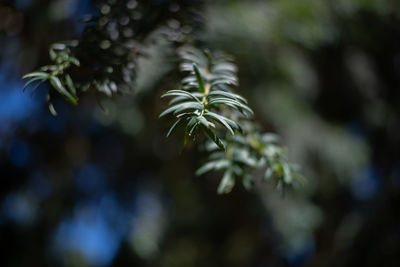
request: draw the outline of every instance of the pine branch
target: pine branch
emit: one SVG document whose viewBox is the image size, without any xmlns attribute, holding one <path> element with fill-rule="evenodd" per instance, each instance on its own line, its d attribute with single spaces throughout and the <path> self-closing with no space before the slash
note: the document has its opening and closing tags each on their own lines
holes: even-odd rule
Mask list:
<svg viewBox="0 0 400 267">
<path fill-rule="evenodd" d="M 206 143 L 206 150 L 208 154 L 208 158 L 203 166 L 197 170 L 196 174 L 201 175 L 212 170 L 218 171 L 224 170 L 223 176 L 217 190 L 219 194 L 230 192 L 239 178 L 246 189 L 250 189 L 256 180 L 253 174 L 258 168 L 264 170 L 264 181 L 274 179 L 278 188 L 283 194 L 287 187 L 291 186 L 294 181 L 300 181 L 301 177 L 298 173 L 296 167 L 287 160 L 285 153 L 285 149 L 278 144 L 276 136 L 272 134 L 262 134 L 258 132 L 254 122 L 250 120 L 253 112 L 247 105 L 247 100 L 241 96 L 233 92 L 232 86 L 238 86 L 237 68 L 227 56 L 212 56 L 210 52 L 204 52 L 193 47 L 183 47 L 178 52 L 182 61 L 180 65 L 181 71 L 190 73 L 182 81 L 179 89 L 169 91 L 161 97 L 172 97 L 169 103 L 170 107 L 163 111 L 160 117 L 173 113 L 177 119 L 167 133 L 167 137 L 177 128 L 185 125 L 184 130 L 188 136 L 193 136 L 194 133 L 201 132 L 212 141 Z"/>
</svg>

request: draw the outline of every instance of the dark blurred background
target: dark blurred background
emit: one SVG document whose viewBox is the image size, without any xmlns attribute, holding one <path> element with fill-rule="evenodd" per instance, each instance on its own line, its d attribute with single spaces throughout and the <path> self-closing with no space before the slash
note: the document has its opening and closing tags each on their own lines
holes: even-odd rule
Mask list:
<svg viewBox="0 0 400 267">
<path fill-rule="evenodd" d="M 78 38 L 84 27 L 80 20 L 84 15 L 99 12 L 94 2 L 86 0 L 0 0 L 0 216 L 1 266 L 316 266 L 400 266 L 400 3 L 394 0 L 330 0 L 206 1 L 201 11 L 203 24 L 198 38 L 211 48 L 223 50 L 235 56 L 241 83 L 238 92 L 247 97 L 263 130 L 278 133 L 287 147 L 291 160 L 300 164 L 308 183 L 282 197 L 271 184 L 259 184 L 249 193 L 239 185 L 228 195 L 216 195 L 220 173 L 195 178 L 194 171 L 200 166 L 202 153 L 192 147 L 183 148 L 179 137 L 164 138 L 169 122 L 157 120 L 161 109 L 159 97 L 163 91 L 173 88 L 179 80 L 167 74 L 175 67 L 164 53 L 173 47 L 167 42 L 156 42 L 147 47 L 148 56 L 139 60 L 137 87 L 134 93 L 99 100 L 108 112 L 102 110 L 93 96 L 84 97 L 76 108 L 61 99 L 53 100 L 59 116 L 51 116 L 46 103 L 46 85 L 40 86 L 34 94 L 23 92 L 22 75 L 48 63 L 48 48 L 51 43 Z M 152 1 L 168 5 L 170 1 Z"/>
</svg>

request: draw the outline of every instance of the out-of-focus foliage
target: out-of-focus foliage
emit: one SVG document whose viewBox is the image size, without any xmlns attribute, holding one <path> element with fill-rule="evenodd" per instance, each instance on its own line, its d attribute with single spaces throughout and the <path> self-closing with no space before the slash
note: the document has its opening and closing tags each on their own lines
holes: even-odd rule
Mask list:
<svg viewBox="0 0 400 267">
<path fill-rule="evenodd" d="M 251 189 L 257 177 L 253 174 L 259 169 L 264 170 L 263 181 L 267 181 L 274 178 L 278 189 L 284 194 L 287 187 L 296 183 L 300 184 L 305 179 L 298 173 L 298 167 L 290 163 L 286 157 L 285 149 L 277 144 L 277 137 L 269 133 L 263 134 L 255 132 L 253 127 L 245 134 L 237 134 L 227 139 L 227 149 L 226 153 L 216 150 L 216 147 L 211 144 L 206 145 L 206 151 L 210 154 L 207 161 L 202 167 L 197 170 L 197 176 L 212 170 L 224 170 L 224 174 L 222 179 L 218 188 L 218 193 L 226 193 L 230 192 L 238 178 L 242 181 L 243 185 L 246 189 Z"/>
</svg>

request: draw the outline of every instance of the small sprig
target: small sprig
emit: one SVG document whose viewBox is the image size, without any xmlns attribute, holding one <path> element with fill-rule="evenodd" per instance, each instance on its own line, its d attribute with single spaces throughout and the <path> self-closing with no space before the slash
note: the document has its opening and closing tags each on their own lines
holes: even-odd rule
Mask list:
<svg viewBox="0 0 400 267">
<path fill-rule="evenodd" d="M 78 103 L 78 99 L 76 89 L 73 81 L 70 75 L 66 71 L 71 65 L 80 66 L 79 60 L 71 55 L 71 51 L 69 47 L 65 44 L 53 44 L 49 51 L 50 57 L 54 64 L 50 65 L 44 66 L 38 71 L 27 74 L 23 76 L 23 79 L 29 79 L 24 86 L 24 90 L 30 85 L 36 83 L 32 90 L 32 92 L 42 83 L 48 81 L 55 90 L 67 100 L 71 103 L 75 105 Z M 57 114 L 51 102 L 49 91 L 47 97 L 47 101 L 49 105 L 50 110 L 53 115 Z"/>
</svg>

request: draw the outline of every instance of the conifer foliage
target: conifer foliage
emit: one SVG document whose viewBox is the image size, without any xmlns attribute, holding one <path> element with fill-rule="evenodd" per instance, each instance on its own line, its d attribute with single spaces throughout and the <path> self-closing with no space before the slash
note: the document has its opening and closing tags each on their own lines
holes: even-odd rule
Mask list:
<svg viewBox="0 0 400 267">
<path fill-rule="evenodd" d="M 169 99 L 168 106 L 159 116 L 171 120 L 171 124 L 167 137 L 175 131 L 183 130 L 186 138 L 194 138 L 207 154 L 204 165 L 197 170 L 196 175 L 201 175 L 212 170 L 224 172 L 217 193 L 229 193 L 237 181 L 241 181 L 246 189 L 250 189 L 256 179 L 255 173 L 263 172 L 263 180 L 275 179 L 278 187 L 283 193 L 286 187 L 301 179 L 295 167 L 285 157 L 285 149 L 278 144 L 278 139 L 274 134 L 262 134 L 252 119 L 253 112 L 245 98 L 234 92 L 234 88 L 239 86 L 237 75 L 237 68 L 232 58 L 223 53 L 213 53 L 201 47 L 196 47 L 188 25 L 195 23 L 197 17 L 186 4 L 181 4 L 181 13 L 176 12 L 178 4 L 168 12 L 164 12 L 165 7 L 156 6 L 150 1 L 108 1 L 100 5 L 101 15 L 87 19 L 87 25 L 79 40 L 54 44 L 50 48 L 49 54 L 53 64 L 45 66 L 34 72 L 27 74 L 22 78 L 28 79 L 25 88 L 36 83 L 35 87 L 44 82 L 48 82 L 50 86 L 47 97 L 50 111 L 56 116 L 56 112 L 51 102 L 51 96 L 55 91 L 73 104 L 77 105 L 80 94 L 90 90 L 103 93 L 110 97 L 115 93 L 133 90 L 133 83 L 136 77 L 136 61 L 143 45 L 150 37 L 155 35 L 164 38 L 176 46 L 176 55 L 179 59 L 179 70 L 187 74 L 176 87 L 163 94 L 162 98 Z M 154 15 L 150 16 L 155 10 L 159 11 Z"/>
</svg>

